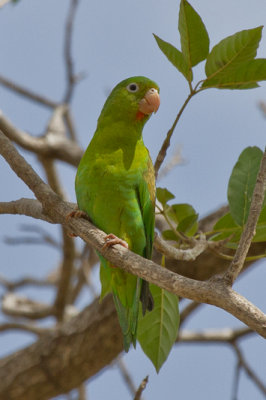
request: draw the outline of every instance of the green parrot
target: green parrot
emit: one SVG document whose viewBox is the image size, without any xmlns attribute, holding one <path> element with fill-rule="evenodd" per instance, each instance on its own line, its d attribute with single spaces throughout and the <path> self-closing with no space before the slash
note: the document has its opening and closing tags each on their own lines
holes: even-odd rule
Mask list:
<svg viewBox="0 0 266 400">
<path fill-rule="evenodd" d="M 148 151 L 143 142 L 142 133 L 143 128 L 152 113 L 157 111 L 160 103 L 159 90 L 157 84 L 145 77 L 139 76 L 124 80 L 114 88 L 105 103 L 99 118 L 96 131 L 89 145 L 82 158 L 77 171 L 75 183 L 76 194 L 79 210 L 86 213 L 93 224 L 107 233 L 105 248 L 119 243 L 132 251 L 146 258 L 151 258 L 154 232 L 155 180 L 153 165 Z M 102 298 L 109 292 L 113 292 L 113 297 L 123 335 L 125 351 L 129 350 L 131 343 L 136 346 L 139 305 L 141 300 L 143 314 L 153 309 L 153 301 L 147 282 L 120 269 L 110 264 L 103 256 L 99 255 L 101 261 L 100 274 L 102 286 Z"/>
</svg>

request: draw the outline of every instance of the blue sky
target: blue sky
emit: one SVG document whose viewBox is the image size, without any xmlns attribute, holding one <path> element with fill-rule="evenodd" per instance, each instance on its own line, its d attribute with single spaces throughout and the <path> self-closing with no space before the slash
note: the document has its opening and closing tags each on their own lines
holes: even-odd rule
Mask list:
<svg viewBox="0 0 266 400">
<path fill-rule="evenodd" d="M 86 72 L 87 76 L 77 87 L 72 104 L 74 117 L 80 143 L 85 149 L 93 134 L 100 111 L 108 93 L 116 83 L 129 76 L 144 75 L 156 81 L 161 89 L 161 108 L 145 127 L 144 139 L 154 161 L 167 131 L 188 94 L 188 86 L 182 75 L 176 71 L 159 50 L 153 37 L 152 32 L 179 47 L 179 39 L 177 26 L 179 2 L 175 0 L 140 0 L 86 1 L 82 0 L 80 5 L 75 23 L 73 50 L 76 72 Z M 259 89 L 244 91 L 228 91 L 208 90 L 192 99 L 176 129 L 168 156 L 172 154 L 176 146 L 181 146 L 185 163 L 171 171 L 158 185 L 166 187 L 175 194 L 178 203 L 189 202 L 203 216 L 226 202 L 227 183 L 233 166 L 242 150 L 248 146 L 255 145 L 263 148 L 265 144 L 265 120 L 258 107 L 258 102 L 266 99 L 266 84 L 262 83 Z M 60 100 L 64 94 L 65 84 L 65 73 L 63 59 L 63 42 L 64 26 L 69 2 L 62 0 L 52 1 L 20 0 L 17 6 L 7 6 L 0 10 L 0 74 L 54 100 Z M 158 376 L 140 350 L 130 352 L 124 358 L 137 386 L 148 373 L 151 378 L 144 394 L 145 399 L 177 398 L 188 399 L 230 399 L 235 359 L 230 349 L 224 346 L 182 345 L 175 348 Z M 201 16 L 210 35 L 211 47 L 223 38 L 243 29 L 264 25 L 266 20 L 266 0 L 226 0 L 222 2 L 210 0 L 190 1 Z M 1 274 L 11 278 L 27 275 L 43 276 L 57 264 L 59 257 L 55 250 L 36 246 L 11 248 L 0 241 L 1 261 Z M 0 86 L 0 107 L 4 113 L 16 126 L 35 135 L 42 134 L 49 119 L 49 110 L 18 97 Z M 132 399 L 115 366 L 102 373 L 90 382 L 88 388 L 89 398 L 128 399 Z M 258 267 L 244 275 L 236 285 L 236 289 L 265 310 L 265 260 Z M 206 305 L 185 327 L 192 329 L 220 328 L 228 326 L 240 326 L 237 321 L 223 311 Z M 1 201 L 33 196 L 29 191 L 10 170 L 4 161 L 0 158 Z M 1 216 L 0 236 L 18 236 L 20 223 L 33 223 L 48 230 L 58 237 L 58 228 L 21 217 Z M 259 338 L 245 341 L 245 355 L 250 358 L 252 366 L 261 373 L 266 354 L 265 343 Z M 0 354 L 6 354 L 30 340 L 29 335 L 9 333 L 0 336 Z M 74 186 L 75 169 L 58 163 L 61 178 L 70 200 L 75 201 Z M 242 376 L 239 396 L 240 400 L 262 399 L 261 395 L 249 380 Z M 52 298 L 52 292 L 28 290 L 27 293 L 36 298 L 40 296 L 45 300 Z M 266 57 L 266 37 L 264 31 L 257 57 Z M 44 176 L 33 155 L 23 152 L 28 161 Z M 201 63 L 195 70 L 195 82 L 203 77 L 204 67 Z M 86 304 L 88 294 L 84 293 L 81 303 Z"/>
</svg>

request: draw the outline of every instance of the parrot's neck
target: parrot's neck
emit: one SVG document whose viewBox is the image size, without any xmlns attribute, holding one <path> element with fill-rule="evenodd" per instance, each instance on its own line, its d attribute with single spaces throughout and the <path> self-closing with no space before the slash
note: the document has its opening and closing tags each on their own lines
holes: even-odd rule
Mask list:
<svg viewBox="0 0 266 400">
<path fill-rule="evenodd" d="M 100 149 L 101 154 L 105 154 L 110 157 L 114 156 L 114 160 L 118 153 L 122 153 L 123 162 L 126 169 L 130 168 L 135 157 L 138 157 L 140 152 L 146 149 L 143 142 L 142 135 L 142 131 L 144 123 L 138 122 L 132 124 L 119 120 L 121 121 L 109 121 L 109 124 L 99 124 L 90 145 L 92 151 L 94 150 Z"/>
</svg>

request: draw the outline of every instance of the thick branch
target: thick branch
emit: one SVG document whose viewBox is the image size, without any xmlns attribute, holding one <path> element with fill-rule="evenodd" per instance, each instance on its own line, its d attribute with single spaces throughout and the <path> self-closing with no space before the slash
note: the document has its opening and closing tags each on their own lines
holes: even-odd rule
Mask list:
<svg viewBox="0 0 266 400">
<path fill-rule="evenodd" d="M 20 351 L 0 360 L 0 398 L 12 400 L 45 400 L 69 391 L 77 387 L 85 380 L 94 375 L 111 362 L 121 352 L 123 347 L 121 333 L 112 299 L 109 295 L 100 304 L 98 299 L 81 313 L 63 326 L 61 331 L 52 332 L 43 336 L 34 344 Z M 108 334 L 106 334 L 106 326 L 108 326 Z"/>
</svg>

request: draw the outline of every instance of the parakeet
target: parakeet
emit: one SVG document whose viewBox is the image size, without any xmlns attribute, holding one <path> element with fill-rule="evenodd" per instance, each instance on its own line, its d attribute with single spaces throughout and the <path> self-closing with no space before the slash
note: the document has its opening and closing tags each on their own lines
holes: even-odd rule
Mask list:
<svg viewBox="0 0 266 400">
<path fill-rule="evenodd" d="M 151 258 L 154 232 L 155 179 L 153 165 L 148 151 L 143 142 L 142 133 L 143 128 L 152 113 L 157 111 L 160 103 L 159 90 L 158 85 L 146 77 L 136 76 L 122 81 L 114 88 L 105 103 L 98 120 L 97 128 L 91 141 L 81 160 L 76 174 L 75 187 L 77 200 L 79 209 L 88 215 L 93 224 L 108 234 L 106 238 L 106 246 L 118 243 L 128 246 L 130 250 L 146 258 Z M 140 300 L 142 304 L 142 313 L 152 309 L 153 303 L 147 282 L 112 265 L 100 255 L 101 265 L 100 274 L 102 286 L 102 297 L 109 292 L 113 292 L 113 297 L 124 339 L 124 347 L 127 352 L 132 342 L 136 347 L 136 340 Z"/>
</svg>

